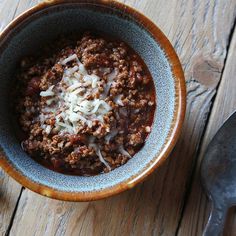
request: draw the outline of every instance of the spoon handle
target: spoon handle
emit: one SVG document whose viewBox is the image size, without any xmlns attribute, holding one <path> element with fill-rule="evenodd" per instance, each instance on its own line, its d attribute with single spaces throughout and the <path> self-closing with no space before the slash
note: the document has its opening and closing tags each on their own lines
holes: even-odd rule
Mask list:
<svg viewBox="0 0 236 236">
<path fill-rule="evenodd" d="M 204 231 L 203 236 L 218 236 L 222 235 L 223 229 L 227 211 L 227 207 L 222 205 L 213 204 L 213 205 L 208 221 Z"/>
</svg>

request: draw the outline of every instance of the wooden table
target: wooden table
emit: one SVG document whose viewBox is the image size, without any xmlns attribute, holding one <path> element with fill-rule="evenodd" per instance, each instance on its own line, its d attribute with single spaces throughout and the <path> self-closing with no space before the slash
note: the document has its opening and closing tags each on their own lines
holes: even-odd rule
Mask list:
<svg viewBox="0 0 236 236">
<path fill-rule="evenodd" d="M 23 188 L 5 174 L 0 179 L 0 235 L 24 236 L 59 235 L 77 236 L 98 235 L 105 236 L 122 235 L 162 235 L 167 236 L 177 235 L 182 236 L 201 235 L 209 213 L 210 205 L 204 194 L 199 181 L 199 168 L 206 146 L 223 122 L 236 108 L 236 31 L 235 27 L 236 19 L 236 0 L 122 0 L 127 4 L 141 11 L 153 20 L 163 31 L 168 37 L 174 46 L 181 60 L 185 73 L 188 93 L 186 118 L 181 137 L 174 151 L 164 165 L 160 168 L 145 181 L 134 189 L 108 199 L 89 203 L 71 203 L 54 200 L 43 197 Z M 36 4 L 37 0 L 0 0 L 0 29 L 23 11 Z M 232 208 L 229 212 L 224 235 L 236 235 L 236 209 Z"/>
</svg>

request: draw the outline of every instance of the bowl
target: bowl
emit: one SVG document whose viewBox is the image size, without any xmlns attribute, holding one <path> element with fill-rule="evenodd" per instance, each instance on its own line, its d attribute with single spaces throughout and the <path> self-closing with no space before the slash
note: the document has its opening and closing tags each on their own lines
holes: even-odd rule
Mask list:
<svg viewBox="0 0 236 236">
<path fill-rule="evenodd" d="M 179 136 L 184 119 L 186 100 L 185 80 L 180 62 L 173 48 L 168 40 L 158 27 L 142 14 L 131 8 L 115 1 L 95 0 L 59 0 L 44 2 L 30 9 L 11 22 L 0 35 L 0 143 L 2 154 L 0 158 L 0 166 L 11 176 L 22 185 L 40 194 L 56 199 L 72 201 L 87 201 L 101 199 L 118 193 L 131 188 L 140 182 L 164 162 L 173 148 Z M 120 38 L 131 46 L 142 58 L 148 67 L 154 80 L 157 103 L 152 130 L 143 148 L 131 159 L 124 165 L 108 173 L 87 177 L 65 175 L 50 170 L 37 163 L 26 154 L 22 149 L 15 133 L 10 106 L 12 100 L 10 92 L 14 84 L 15 71 L 22 57 L 33 53 L 47 43 L 52 42 L 61 34 L 78 33 L 88 29 L 101 31 L 112 36 Z"/>
</svg>

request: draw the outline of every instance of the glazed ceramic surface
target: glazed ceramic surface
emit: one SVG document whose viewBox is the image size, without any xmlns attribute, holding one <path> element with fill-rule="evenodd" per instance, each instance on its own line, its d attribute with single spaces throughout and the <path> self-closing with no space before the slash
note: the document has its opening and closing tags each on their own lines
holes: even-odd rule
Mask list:
<svg viewBox="0 0 236 236">
<path fill-rule="evenodd" d="M 125 12 L 122 4 L 108 4 L 102 1 L 81 1 L 77 3 L 73 1 L 60 1 L 56 3 L 44 4 L 35 8 L 24 14 L 9 26 L 0 37 L 0 144 L 4 154 L 0 160 L 0 165 L 12 176 L 22 184 L 35 191 L 50 197 L 67 200 L 93 200 L 105 197 L 122 191 L 131 187 L 144 178 L 168 156 L 178 137 L 183 120 L 185 109 L 185 88 L 182 70 L 176 54 L 168 41 L 158 28 L 154 27 L 153 32 L 143 25 L 150 21 L 137 12 L 135 18 L 135 11 L 128 8 Z M 16 69 L 22 57 L 38 52 L 46 44 L 54 41 L 62 35 L 73 33 L 82 33 L 87 30 L 103 32 L 107 34 L 121 39 L 130 45 L 143 59 L 149 68 L 155 84 L 157 104 L 152 130 L 144 147 L 126 164 L 108 173 L 90 177 L 73 176 L 61 174 L 47 169 L 34 161 L 22 150 L 14 128 L 10 106 L 13 99 L 10 95 L 10 91 L 14 85 Z M 92 4 L 88 2 L 97 2 Z"/>
</svg>

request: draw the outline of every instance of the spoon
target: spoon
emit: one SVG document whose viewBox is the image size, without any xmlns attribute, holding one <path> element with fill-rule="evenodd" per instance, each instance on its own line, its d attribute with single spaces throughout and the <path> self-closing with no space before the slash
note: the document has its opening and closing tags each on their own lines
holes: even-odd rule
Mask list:
<svg viewBox="0 0 236 236">
<path fill-rule="evenodd" d="M 236 111 L 223 125 L 210 143 L 207 149 L 206 153 L 201 166 L 201 171 L 202 183 L 210 200 L 212 201 L 212 208 L 210 216 L 203 235 L 206 236 L 218 236 L 222 234 L 227 211 L 231 206 L 236 205 Z"/>
</svg>

